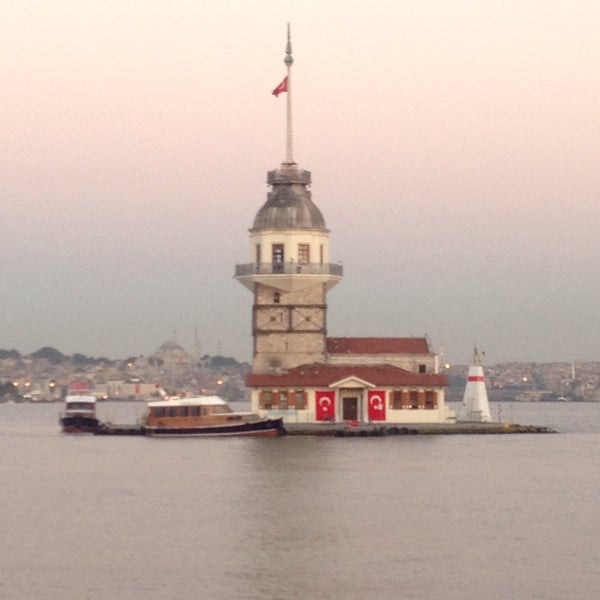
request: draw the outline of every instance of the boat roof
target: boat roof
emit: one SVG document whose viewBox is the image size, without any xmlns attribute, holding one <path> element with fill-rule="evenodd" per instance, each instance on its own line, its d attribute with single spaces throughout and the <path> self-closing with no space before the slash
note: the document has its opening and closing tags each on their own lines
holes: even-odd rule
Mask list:
<svg viewBox="0 0 600 600">
<path fill-rule="evenodd" d="M 198 406 L 221 405 L 227 405 L 227 402 L 218 396 L 212 395 L 214 396 L 197 396 L 181 398 L 175 396 L 168 399 L 157 401 L 149 402 L 147 406 L 151 407 L 185 406 Z"/>
<path fill-rule="evenodd" d="M 77 402 L 96 403 L 96 397 L 93 395 L 67 395 L 65 398 L 65 402 L 68 403 Z"/>
</svg>

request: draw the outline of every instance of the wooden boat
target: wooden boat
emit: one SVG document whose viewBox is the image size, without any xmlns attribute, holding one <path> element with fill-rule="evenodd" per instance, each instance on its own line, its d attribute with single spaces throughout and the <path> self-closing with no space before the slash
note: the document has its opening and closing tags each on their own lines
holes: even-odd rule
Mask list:
<svg viewBox="0 0 600 600">
<path fill-rule="evenodd" d="M 158 436 L 248 436 L 271 437 L 284 433 L 283 419 L 265 419 L 255 413 L 243 412 L 234 412 L 225 400 L 217 396 L 196 396 L 187 398 L 172 397 L 148 403 L 148 412 L 144 419 L 142 429 L 143 435 Z"/>
<path fill-rule="evenodd" d="M 88 433 L 96 431 L 99 425 L 99 421 L 96 416 L 96 397 L 92 395 L 67 395 L 65 399 L 65 411 L 59 415 L 59 422 L 64 433 Z"/>
</svg>

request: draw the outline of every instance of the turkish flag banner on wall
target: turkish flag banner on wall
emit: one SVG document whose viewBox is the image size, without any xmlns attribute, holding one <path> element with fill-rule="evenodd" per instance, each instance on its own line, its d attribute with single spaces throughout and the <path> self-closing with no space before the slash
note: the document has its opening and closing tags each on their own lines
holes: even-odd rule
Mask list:
<svg viewBox="0 0 600 600">
<path fill-rule="evenodd" d="M 316 391 L 316 421 L 331 421 L 335 419 L 335 391 Z"/>
<path fill-rule="evenodd" d="M 379 390 L 370 390 L 368 393 L 368 417 L 370 421 L 386 421 L 385 391 Z"/>
</svg>

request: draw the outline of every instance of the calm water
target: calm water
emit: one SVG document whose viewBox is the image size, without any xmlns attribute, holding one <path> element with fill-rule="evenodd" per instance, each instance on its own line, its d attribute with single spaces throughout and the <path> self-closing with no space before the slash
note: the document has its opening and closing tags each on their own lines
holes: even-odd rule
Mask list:
<svg viewBox="0 0 600 600">
<path fill-rule="evenodd" d="M 0 549 L 0 598 L 5 599 L 291 599 L 577 599 L 597 598 L 600 588 L 600 404 L 517 404 L 501 406 L 503 420 L 551 425 L 563 432 L 559 435 L 394 437 L 363 439 L 312 438 L 244 439 L 151 439 L 61 435 L 56 421 L 60 405 L 0 404 L 0 455 L 2 538 Z M 101 419 L 133 423 L 143 408 L 135 404 L 102 404 Z"/>
</svg>

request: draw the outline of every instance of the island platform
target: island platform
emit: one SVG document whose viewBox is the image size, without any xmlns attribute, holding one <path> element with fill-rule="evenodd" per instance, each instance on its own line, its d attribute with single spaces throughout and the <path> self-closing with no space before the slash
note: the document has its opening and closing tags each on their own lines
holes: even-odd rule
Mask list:
<svg viewBox="0 0 600 600">
<path fill-rule="evenodd" d="M 527 434 L 558 433 L 554 430 L 546 426 L 530 425 L 523 425 L 511 423 L 487 422 L 461 422 L 444 424 L 432 423 L 403 425 L 351 424 L 341 423 L 319 424 L 285 424 L 283 434 L 293 436 L 367 437 L 379 437 L 405 435 L 458 435 L 499 434 Z M 140 425 L 123 425 L 108 423 L 101 423 L 93 434 L 109 436 L 142 436 L 146 434 Z"/>
</svg>

